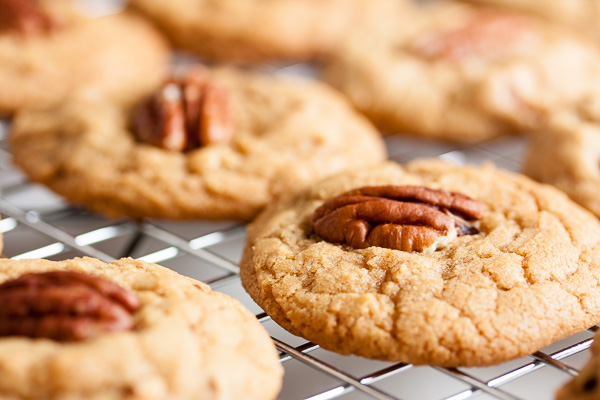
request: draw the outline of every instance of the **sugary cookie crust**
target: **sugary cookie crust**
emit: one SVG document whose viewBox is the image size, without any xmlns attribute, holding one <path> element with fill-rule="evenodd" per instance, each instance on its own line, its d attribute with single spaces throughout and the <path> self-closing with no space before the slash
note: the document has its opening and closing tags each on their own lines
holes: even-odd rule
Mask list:
<svg viewBox="0 0 600 400">
<path fill-rule="evenodd" d="M 398 17 L 393 29 L 380 30 L 379 34 L 351 36 L 329 60 L 324 71 L 324 79 L 345 93 L 357 107 L 382 129 L 390 133 L 404 132 L 453 141 L 474 142 L 536 126 L 548 115 L 566 105 L 589 94 L 589 85 L 600 80 L 600 55 L 594 46 L 572 35 L 546 23 L 501 11 L 442 1 L 420 7 L 415 11 Z M 475 57 L 456 60 L 433 60 L 423 56 L 416 50 L 422 41 L 441 33 L 459 29 L 467 21 L 480 13 L 511 16 L 520 20 L 534 36 L 528 40 L 516 40 L 519 51 L 494 59 Z M 494 38 L 506 49 L 511 46 L 501 34 L 494 34 Z M 505 34 L 509 35 L 514 29 L 509 28 Z"/>
<path fill-rule="evenodd" d="M 95 96 L 106 96 L 115 102 L 126 102 L 145 94 L 154 88 L 165 75 L 169 59 L 169 53 L 165 40 L 150 24 L 132 13 L 128 12 L 92 19 L 84 18 L 65 6 L 66 1 L 45 1 L 43 6 L 59 16 L 59 27 L 51 34 L 26 37 L 11 31 L 0 32 L 0 88 L 0 113 L 9 114 L 24 108 L 52 106 L 77 91 L 86 91 Z"/>
<path fill-rule="evenodd" d="M 101 276 L 135 292 L 143 305 L 135 315 L 134 331 L 109 334 L 82 342 L 72 343 L 61 343 L 50 340 L 15 337 L 0 337 L 0 397 L 8 399 L 182 399 L 274 399 L 281 385 L 282 370 L 275 349 L 267 334 L 252 314 L 234 299 L 213 291 L 206 285 L 156 265 L 125 258 L 108 264 L 89 258 L 80 258 L 57 262 L 38 260 L 0 260 L 0 282 L 17 277 L 25 273 L 55 270 L 72 270 Z"/>
<path fill-rule="evenodd" d="M 554 116 L 544 128 L 530 135 L 528 151 L 525 157 L 523 167 L 524 173 L 537 180 L 555 185 L 566 193 L 576 202 L 592 211 L 596 216 L 600 216 L 600 114 L 594 120 L 587 120 L 580 115 L 567 111 Z"/>
<path fill-rule="evenodd" d="M 70 200 L 111 216 L 182 218 L 227 218 L 250 219 L 276 194 L 295 190 L 316 178 L 326 176 L 350 167 L 373 165 L 385 159 L 385 147 L 377 131 L 361 116 L 355 113 L 343 98 L 323 85 L 303 80 L 276 78 L 229 69 L 213 70 L 214 82 L 230 90 L 234 131 L 232 144 L 212 145 L 185 153 L 165 150 L 136 142 L 128 128 L 129 111 L 104 102 L 74 101 L 50 112 L 25 112 L 17 116 L 11 131 L 11 143 L 15 163 L 24 169 L 34 181 L 42 182 Z"/>
<path fill-rule="evenodd" d="M 158 0 L 132 0 L 132 5 L 147 15 L 159 25 L 177 46 L 192 50 L 201 55 L 213 59 L 246 63 L 262 62 L 275 59 L 296 60 L 311 59 L 329 52 L 341 39 L 354 30 L 367 30 L 376 29 L 391 14 L 406 7 L 406 0 L 271 0 L 266 3 L 261 0 L 172 0 L 167 2 Z"/>
<path fill-rule="evenodd" d="M 480 366 L 494 364 L 528 354 L 554 341 L 589 327 L 600 320 L 599 253 L 600 227 L 598 221 L 555 189 L 537 184 L 522 176 L 506 173 L 489 166 L 483 168 L 454 166 L 439 160 L 419 160 L 402 167 L 392 163 L 327 179 L 297 195 L 268 208 L 248 227 L 248 239 L 241 262 L 242 284 L 257 303 L 283 327 L 328 349 L 345 354 L 351 353 L 377 359 L 449 366 Z M 329 198 L 358 186 L 387 185 L 418 185 L 460 192 L 488 205 L 489 211 L 480 222 L 481 235 L 457 237 L 446 249 L 427 254 L 374 247 L 358 250 L 325 242 L 311 232 L 309 220 L 315 209 Z"/>
</svg>

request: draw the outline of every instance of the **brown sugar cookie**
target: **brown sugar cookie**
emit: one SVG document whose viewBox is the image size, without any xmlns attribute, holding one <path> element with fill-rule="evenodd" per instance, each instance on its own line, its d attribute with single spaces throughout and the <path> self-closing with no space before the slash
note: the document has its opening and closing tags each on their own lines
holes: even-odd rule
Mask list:
<svg viewBox="0 0 600 400">
<path fill-rule="evenodd" d="M 23 108 L 47 107 L 57 103 L 75 91 L 88 91 L 95 95 L 110 97 L 114 101 L 128 101 L 150 91 L 163 79 L 169 59 L 168 49 L 162 36 L 144 20 L 128 12 L 96 18 L 87 18 L 77 13 L 66 0 L 0 0 L 0 103 L 0 114 L 10 114 Z"/>
<path fill-rule="evenodd" d="M 330 52 L 342 38 L 353 31 L 377 29 L 389 16 L 407 7 L 407 0 L 270 0 L 266 2 L 261 0 L 178 0 L 172 1 L 150 0 L 132 0 L 132 5 L 156 22 L 170 38 L 175 45 L 211 59 L 249 63 L 263 62 L 267 60 L 301 60 L 312 59 Z"/>
<path fill-rule="evenodd" d="M 10 137 L 13 159 L 34 181 L 41 182 L 73 202 L 110 216 L 151 217 L 182 219 L 197 218 L 220 219 L 225 218 L 250 219 L 277 194 L 296 190 L 306 183 L 357 165 L 367 167 L 386 159 L 385 146 L 378 132 L 338 94 L 322 84 L 306 80 L 276 77 L 225 68 L 213 70 L 197 69 L 179 79 L 168 81 L 149 99 L 141 99 L 134 108 L 121 107 L 109 101 L 91 101 L 75 99 L 49 111 L 26 111 L 16 116 Z"/>
<path fill-rule="evenodd" d="M 592 110 L 576 112 L 566 111 L 552 117 L 546 126 L 530 135 L 528 148 L 523 165 L 523 172 L 533 178 L 541 182 L 553 184 L 566 193 L 576 202 L 592 211 L 596 216 L 600 216 L 600 106 L 594 114 Z M 594 104 L 590 101 L 588 105 Z"/>
<path fill-rule="evenodd" d="M 597 23 L 600 18 L 600 4 L 598 1 L 578 0 L 469 0 L 470 2 L 492 5 L 506 8 L 544 18 L 554 22 L 560 23 L 575 29 L 580 33 L 600 42 L 600 25 Z"/>
<path fill-rule="evenodd" d="M 598 333 L 594 338 L 594 342 L 590 348 L 592 354 L 590 359 L 580 372 L 578 376 L 574 378 L 556 392 L 556 400 L 595 400 L 600 399 L 600 387 L 599 383 L 600 375 L 600 362 L 599 358 L 600 350 L 600 340 L 598 340 Z"/>
<path fill-rule="evenodd" d="M 555 341 L 580 331 L 600 321 L 600 222 L 556 189 L 492 167 L 458 166 L 438 160 L 415 160 L 405 166 L 389 163 L 336 175 L 271 205 L 249 226 L 247 240 L 240 266 L 243 285 L 255 301 L 282 327 L 329 350 L 383 360 L 446 366 L 485 366 L 524 356 Z"/>
<path fill-rule="evenodd" d="M 390 133 L 403 132 L 461 142 L 475 142 L 537 126 L 551 113 L 588 95 L 590 83 L 600 80 L 600 55 L 596 47 L 548 23 L 502 10 L 472 6 L 448 1 L 431 2 L 398 17 L 393 29 L 380 30 L 379 34 L 351 36 L 331 58 L 324 71 L 324 78 L 347 95 L 355 105 L 382 129 Z"/>
<path fill-rule="evenodd" d="M 281 386 L 282 370 L 274 347 L 268 335 L 252 314 L 234 299 L 210 289 L 207 285 L 180 275 L 160 266 L 130 259 L 122 259 L 108 264 L 92 258 L 77 258 L 58 262 L 42 260 L 0 260 L 0 397 L 8 399 L 212 399 L 275 399 Z"/>
</svg>

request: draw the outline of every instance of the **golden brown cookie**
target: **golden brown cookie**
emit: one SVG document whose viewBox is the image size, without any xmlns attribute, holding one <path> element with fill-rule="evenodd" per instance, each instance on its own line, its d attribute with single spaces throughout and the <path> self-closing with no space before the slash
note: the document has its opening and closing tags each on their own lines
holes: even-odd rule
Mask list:
<svg viewBox="0 0 600 400">
<path fill-rule="evenodd" d="M 384 360 L 447 366 L 485 366 L 524 356 L 555 341 L 580 331 L 600 321 L 600 222 L 556 189 L 492 167 L 457 166 L 438 160 L 424 159 L 402 166 L 392 163 L 339 174 L 268 207 L 248 228 L 248 237 L 240 266 L 243 285 L 255 301 L 282 327 L 329 350 Z"/>
<path fill-rule="evenodd" d="M 578 376 L 574 378 L 556 392 L 556 400 L 595 400 L 600 399 L 600 387 L 599 383 L 600 375 L 600 341 L 598 333 L 594 338 L 594 342 L 590 349 L 592 354 L 590 359 L 580 372 Z"/>
<path fill-rule="evenodd" d="M 600 102 L 598 102 L 596 111 L 591 110 L 582 110 L 578 112 L 566 111 L 553 116 L 545 127 L 530 135 L 528 149 L 523 166 L 524 173 L 541 182 L 553 184 L 566 193 L 575 201 L 588 209 L 600 217 L 600 166 L 598 161 L 600 157 Z M 592 106 L 591 100 L 588 105 Z"/>
<path fill-rule="evenodd" d="M 64 0 L 0 0 L 0 95 L 0 113 L 9 114 L 23 108 L 44 107 L 56 104 L 75 91 L 87 91 L 94 95 L 107 96 L 114 101 L 128 101 L 150 91 L 163 79 L 169 59 L 168 49 L 162 36 L 144 20 L 129 12 L 91 19 L 78 14 L 71 6 L 71 2 Z"/>
<path fill-rule="evenodd" d="M 182 219 L 187 218 L 225 218 L 250 219 L 277 194 L 292 191 L 317 178 L 327 176 L 353 166 L 371 166 L 385 159 L 386 151 L 379 133 L 338 94 L 322 84 L 306 80 L 273 77 L 230 69 L 197 70 L 178 83 L 168 82 L 150 99 L 141 100 L 133 109 L 121 107 L 109 101 L 90 101 L 75 99 L 54 110 L 18 113 L 12 126 L 11 143 L 14 160 L 34 181 L 42 182 L 69 200 L 110 216 L 153 217 Z"/>
<path fill-rule="evenodd" d="M 202 56 L 213 59 L 249 63 L 263 62 L 267 60 L 304 60 L 314 58 L 330 52 L 340 40 L 352 31 L 377 29 L 392 14 L 406 7 L 406 0 L 270 0 L 266 2 L 259 0 L 178 0 L 172 1 L 150 0 L 131 0 L 134 6 L 155 21 L 178 47 L 191 50 Z"/>
<path fill-rule="evenodd" d="M 492 5 L 507 8 L 537 16 L 556 22 L 560 23 L 575 29 L 581 34 L 590 36 L 594 40 L 600 41 L 600 25 L 597 23 L 600 18 L 600 4 L 598 1 L 578 0 L 468 0 L 473 2 Z"/>
<path fill-rule="evenodd" d="M 212 290 L 206 285 L 159 266 L 130 259 L 123 259 L 107 264 L 91 258 L 78 258 L 58 262 L 42 260 L 0 260 L 0 378 L 0 397 L 8 399 L 219 399 L 275 399 L 281 385 L 282 370 L 274 347 L 267 333 L 252 315 L 238 301 Z"/>
<path fill-rule="evenodd" d="M 594 342 L 590 348 L 592 355 L 590 359 L 577 376 L 568 382 L 567 384 L 560 388 L 556 394 L 556 400 L 595 400 L 600 399 L 600 385 L 598 385 L 598 379 L 600 379 L 600 366 L 598 357 L 600 352 L 600 340 L 598 340 L 599 335 L 594 336 Z"/>
<path fill-rule="evenodd" d="M 375 35 L 355 35 L 339 48 L 325 69 L 324 78 L 349 96 L 352 102 L 382 129 L 390 133 L 403 132 L 462 142 L 473 142 L 539 125 L 547 115 L 586 96 L 591 83 L 600 81 L 600 55 L 595 46 L 544 22 L 504 11 L 444 1 L 431 3 L 398 17 L 394 27 Z"/>
</svg>

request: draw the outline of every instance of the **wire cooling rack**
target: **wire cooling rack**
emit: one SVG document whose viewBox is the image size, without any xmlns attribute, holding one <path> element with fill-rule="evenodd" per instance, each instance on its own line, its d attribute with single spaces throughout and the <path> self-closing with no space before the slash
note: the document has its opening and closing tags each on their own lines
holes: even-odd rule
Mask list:
<svg viewBox="0 0 600 400">
<path fill-rule="evenodd" d="M 30 183 L 11 163 L 11 156 L 6 138 L 9 128 L 8 123 L 0 121 L 0 208 L 3 218 L 0 222 L 0 230 L 4 235 L 4 256 L 16 259 L 43 258 L 58 260 L 80 256 L 91 256 L 106 261 L 128 256 L 162 265 L 211 285 L 213 289 L 234 296 L 253 312 L 271 335 L 280 353 L 280 359 L 285 369 L 284 385 L 279 398 L 283 400 L 296 399 L 326 400 L 331 399 L 444 399 L 448 400 L 471 399 L 552 399 L 556 389 L 576 374 L 588 358 L 595 327 L 558 342 L 529 356 L 497 366 L 485 368 L 443 368 L 374 361 L 358 357 L 338 355 L 286 332 L 271 320 L 244 292 L 238 274 L 238 265 L 245 238 L 245 227 L 235 222 L 169 222 L 154 220 L 137 223 L 127 220 L 110 220 L 71 206 L 42 186 Z M 522 137 L 504 137 L 472 146 L 462 146 L 397 135 L 385 139 L 391 159 L 402 162 L 419 157 L 439 157 L 459 163 L 479 164 L 490 161 L 503 168 L 518 171 L 525 144 Z"/>
</svg>

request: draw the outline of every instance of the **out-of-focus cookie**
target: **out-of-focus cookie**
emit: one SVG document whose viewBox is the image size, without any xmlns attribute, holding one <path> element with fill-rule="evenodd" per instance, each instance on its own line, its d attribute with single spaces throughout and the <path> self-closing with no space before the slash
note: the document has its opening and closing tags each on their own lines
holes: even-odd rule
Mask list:
<svg viewBox="0 0 600 400">
<path fill-rule="evenodd" d="M 51 106 L 63 100 L 67 95 L 80 90 L 108 97 L 114 101 L 127 101 L 149 92 L 163 79 L 169 60 L 168 48 L 164 39 L 149 23 L 131 13 L 123 13 L 91 19 L 78 14 L 67 0 L 0 0 L 0 103 L 0 113 L 9 114 L 21 109 Z"/>
<path fill-rule="evenodd" d="M 600 2 L 596 1 L 582 0 L 468 0 L 473 2 L 503 7 L 537 16 L 566 25 L 576 30 L 583 35 L 587 35 L 596 40 L 600 41 L 600 26 L 598 22 L 600 19 Z"/>
<path fill-rule="evenodd" d="M 282 370 L 274 347 L 268 335 L 252 314 L 234 299 L 212 290 L 206 285 L 157 265 L 125 258 L 108 264 L 92 258 L 77 258 L 58 262 L 42 260 L 0 260 L 0 397 L 10 399 L 238 399 L 238 398 L 274 400 L 281 386 Z"/>
<path fill-rule="evenodd" d="M 240 267 L 243 285 L 255 301 L 278 323 L 286 329 L 330 350 L 378 359 L 447 366 L 485 366 L 524 356 L 559 339 L 582 330 L 600 321 L 600 224 L 591 214 L 574 203 L 556 189 L 492 167 L 457 166 L 438 160 L 416 160 L 404 166 L 391 163 L 337 175 L 268 207 L 248 228 L 248 236 Z"/>
<path fill-rule="evenodd" d="M 523 167 L 524 173 L 541 182 L 553 184 L 566 193 L 576 202 L 587 208 L 600 217 L 600 106 L 595 112 L 579 110 L 579 112 L 567 111 L 558 114 L 551 118 L 545 127 L 530 135 L 527 153 L 524 160 Z M 591 100 L 587 105 L 593 105 Z"/>
<path fill-rule="evenodd" d="M 594 338 L 594 342 L 590 348 L 592 354 L 590 359 L 580 372 L 578 376 L 574 378 L 556 392 L 556 400 L 596 400 L 600 399 L 600 386 L 599 382 L 600 378 L 600 335 L 596 334 Z"/>
<path fill-rule="evenodd" d="M 312 59 L 328 53 L 350 32 L 377 29 L 394 14 L 407 7 L 407 0 L 271 0 L 267 2 L 260 0 L 176 0 L 172 1 L 150 0 L 131 0 L 134 6 L 155 21 L 171 39 L 176 46 L 191 50 L 206 58 L 245 63 L 263 62 L 267 60 L 301 60 Z"/>
<path fill-rule="evenodd" d="M 42 182 L 69 200 L 110 216 L 176 218 L 223 218 L 250 219 L 277 194 L 296 190 L 306 183 L 353 166 L 367 167 L 382 161 L 387 156 L 383 140 L 373 126 L 363 117 L 355 112 L 344 98 L 321 83 L 291 78 L 273 77 L 225 68 L 216 70 L 194 69 L 183 77 L 167 82 L 153 97 L 143 100 L 131 110 L 106 101 L 92 102 L 76 99 L 54 110 L 19 113 L 15 119 L 10 137 L 14 161 L 35 181 Z"/>
<path fill-rule="evenodd" d="M 375 35 L 357 35 L 350 38 L 331 59 L 324 72 L 325 79 L 348 95 L 352 102 L 381 128 L 391 133 L 404 132 L 454 141 L 475 142 L 538 125 L 548 114 L 589 94 L 589 84 L 600 80 L 600 55 L 594 46 L 542 21 L 505 11 L 443 1 L 426 4 L 414 12 L 399 16 L 394 29 Z"/>
</svg>

